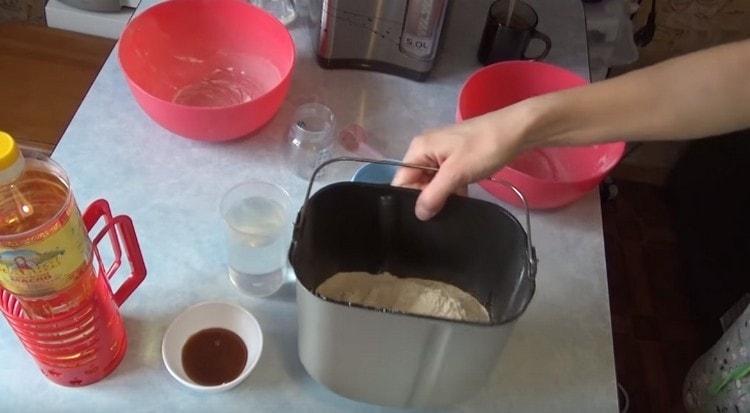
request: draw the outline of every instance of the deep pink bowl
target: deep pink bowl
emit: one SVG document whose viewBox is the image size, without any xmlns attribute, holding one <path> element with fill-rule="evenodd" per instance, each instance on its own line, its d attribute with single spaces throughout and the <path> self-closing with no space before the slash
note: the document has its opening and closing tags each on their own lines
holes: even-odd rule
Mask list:
<svg viewBox="0 0 750 413">
<path fill-rule="evenodd" d="M 287 29 L 275 17 L 243 0 L 170 0 L 151 7 L 132 20 L 124 31 L 119 43 L 119 60 L 130 88 L 136 100 L 146 113 L 160 125 L 181 136 L 200 140 L 217 141 L 237 138 L 254 132 L 271 120 L 280 107 L 288 91 L 295 58 L 294 44 Z"/>
<path fill-rule="evenodd" d="M 556 208 L 572 203 L 597 186 L 623 156 L 625 146 L 623 142 L 578 147 L 540 148 L 521 154 L 508 165 L 493 175 L 494 179 L 508 181 L 517 187 L 525 196 L 530 207 L 534 209 L 547 209 Z M 458 98 L 457 121 L 468 119 L 505 107 L 530 97 L 587 84 L 586 80 L 572 72 L 553 65 L 531 61 L 508 61 L 494 64 L 480 69 L 471 75 L 462 88 Z M 499 199 L 517 206 L 523 206 L 518 197 L 505 186 L 486 179 L 479 184 Z"/>
</svg>

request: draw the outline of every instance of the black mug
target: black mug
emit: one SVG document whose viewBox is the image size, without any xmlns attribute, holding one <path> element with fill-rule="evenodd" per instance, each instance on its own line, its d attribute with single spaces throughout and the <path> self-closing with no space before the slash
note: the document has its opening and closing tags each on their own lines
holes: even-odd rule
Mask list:
<svg viewBox="0 0 750 413">
<path fill-rule="evenodd" d="M 477 58 L 484 65 L 507 60 L 540 60 L 546 57 L 551 47 L 551 39 L 546 35 L 536 30 L 538 19 L 537 14 L 531 6 L 519 0 L 498 0 L 491 5 L 480 44 Z M 527 56 L 526 51 L 532 39 L 539 39 L 545 43 L 545 49 L 537 56 Z M 508 20 L 509 9 L 511 1 L 515 2 L 510 20 Z"/>
</svg>

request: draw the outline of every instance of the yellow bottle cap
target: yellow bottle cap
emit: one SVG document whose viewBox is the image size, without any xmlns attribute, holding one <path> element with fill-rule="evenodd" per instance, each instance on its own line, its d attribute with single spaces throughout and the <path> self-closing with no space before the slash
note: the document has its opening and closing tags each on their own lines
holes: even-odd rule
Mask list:
<svg viewBox="0 0 750 413">
<path fill-rule="evenodd" d="M 20 156 L 20 150 L 16 143 L 10 134 L 0 131 L 0 171 L 7 169 L 14 165 Z"/>
</svg>

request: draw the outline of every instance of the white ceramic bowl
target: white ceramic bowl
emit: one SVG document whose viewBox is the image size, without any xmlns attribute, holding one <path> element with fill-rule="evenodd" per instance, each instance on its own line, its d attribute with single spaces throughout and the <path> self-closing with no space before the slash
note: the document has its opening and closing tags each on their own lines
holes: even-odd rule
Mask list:
<svg viewBox="0 0 750 413">
<path fill-rule="evenodd" d="M 190 307 L 177 316 L 168 328 L 164 336 L 162 344 L 162 354 L 165 365 L 170 374 L 179 382 L 192 389 L 205 392 L 218 392 L 230 389 L 242 382 L 250 373 L 256 365 L 260 357 L 263 344 L 262 333 L 258 322 L 253 315 L 240 306 L 221 302 L 203 302 Z M 188 377 L 183 368 L 182 361 L 182 349 L 187 340 L 194 334 L 208 328 L 223 328 L 234 332 L 241 337 L 247 348 L 247 360 L 244 368 L 239 376 L 230 382 L 214 386 L 206 386 L 195 383 Z"/>
</svg>

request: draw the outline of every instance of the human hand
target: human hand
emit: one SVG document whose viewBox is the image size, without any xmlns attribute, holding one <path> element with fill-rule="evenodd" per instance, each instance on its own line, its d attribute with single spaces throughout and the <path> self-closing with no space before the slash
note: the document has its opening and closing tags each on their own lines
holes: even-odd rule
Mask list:
<svg viewBox="0 0 750 413">
<path fill-rule="evenodd" d="M 501 110 L 468 120 L 458 124 L 427 132 L 414 138 L 403 159 L 407 163 L 440 168 L 437 173 L 406 167 L 400 168 L 393 180 L 392 185 L 414 188 L 422 190 L 415 207 L 415 214 L 421 220 L 428 220 L 439 212 L 450 194 L 464 190 L 468 184 L 490 176 L 525 147 L 529 114 L 523 105 L 513 105 Z"/>
</svg>

